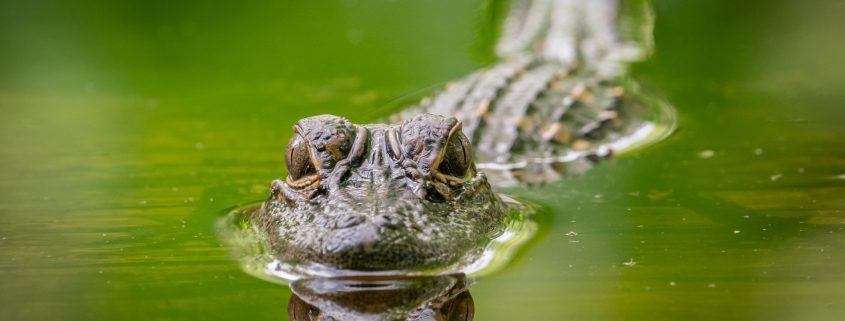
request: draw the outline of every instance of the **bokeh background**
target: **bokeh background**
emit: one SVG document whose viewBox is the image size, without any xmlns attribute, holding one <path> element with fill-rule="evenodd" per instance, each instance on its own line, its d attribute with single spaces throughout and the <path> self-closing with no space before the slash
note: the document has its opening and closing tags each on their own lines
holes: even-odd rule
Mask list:
<svg viewBox="0 0 845 321">
<path fill-rule="evenodd" d="M 229 208 L 264 198 L 270 179 L 284 176 L 283 149 L 297 118 L 324 113 L 343 115 L 356 122 L 373 121 L 400 107 L 393 101 L 459 77 L 494 61 L 492 45 L 498 1 L 255 1 L 250 3 L 194 1 L 37 1 L 5 1 L 0 6 L 0 320 L 285 320 L 289 289 L 243 274 L 215 234 L 214 224 Z M 633 66 L 630 73 L 645 87 L 675 105 L 680 115 L 679 131 L 668 140 L 636 154 L 606 162 L 587 174 L 537 189 L 514 189 L 506 192 L 543 207 L 545 214 L 543 235 L 509 269 L 481 280 L 472 288 L 479 320 L 840 320 L 845 313 L 845 83 L 844 1 L 827 0 L 791 1 L 655 0 L 655 50 L 651 59 Z"/>
</svg>

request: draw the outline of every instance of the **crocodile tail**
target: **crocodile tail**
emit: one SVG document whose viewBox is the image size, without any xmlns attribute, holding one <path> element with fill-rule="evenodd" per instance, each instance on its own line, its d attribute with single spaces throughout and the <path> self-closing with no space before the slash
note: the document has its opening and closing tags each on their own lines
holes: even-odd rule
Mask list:
<svg viewBox="0 0 845 321">
<path fill-rule="evenodd" d="M 648 56 L 653 46 L 652 32 L 654 17 L 649 0 L 632 0 L 620 2 L 615 0 L 511 0 L 509 12 L 504 21 L 495 50 L 500 59 L 510 59 L 516 56 L 528 55 L 574 69 L 589 69 L 606 78 L 623 74 L 628 63 L 641 60 Z"/>
</svg>

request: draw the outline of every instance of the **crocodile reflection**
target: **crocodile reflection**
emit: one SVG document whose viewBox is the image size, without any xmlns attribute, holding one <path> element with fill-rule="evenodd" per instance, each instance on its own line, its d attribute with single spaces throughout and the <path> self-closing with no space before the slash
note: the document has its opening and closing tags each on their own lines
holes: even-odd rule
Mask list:
<svg viewBox="0 0 845 321">
<path fill-rule="evenodd" d="M 336 321 L 378 320 L 441 321 L 459 320 L 463 321 L 474 320 L 474 302 L 467 288 L 467 281 L 463 274 L 448 275 L 420 277 L 382 276 L 302 279 L 292 282 L 290 286 L 293 292 L 288 304 L 288 319 L 292 321 Z"/>
<path fill-rule="evenodd" d="M 229 226 L 236 254 L 247 272 L 272 281 L 289 282 L 294 294 L 289 303 L 290 320 L 472 320 L 473 302 L 463 275 L 436 276 L 442 273 L 465 273 L 473 279 L 496 270 L 535 233 L 536 228 L 511 229 L 514 222 L 533 227 L 531 214 L 495 192 L 493 187 L 539 185 L 585 171 L 604 158 L 625 153 L 655 143 L 673 132 L 676 114 L 668 103 L 640 92 L 637 83 L 625 75 L 627 64 L 645 57 L 650 52 L 652 15 L 647 1 L 619 3 L 615 0 L 512 0 L 496 46 L 498 62 L 454 82 L 389 117 L 383 124 L 355 124 L 342 117 L 323 115 L 300 120 L 286 151 L 287 179 L 273 181 L 270 194 L 262 205 L 233 211 Z"/>
</svg>

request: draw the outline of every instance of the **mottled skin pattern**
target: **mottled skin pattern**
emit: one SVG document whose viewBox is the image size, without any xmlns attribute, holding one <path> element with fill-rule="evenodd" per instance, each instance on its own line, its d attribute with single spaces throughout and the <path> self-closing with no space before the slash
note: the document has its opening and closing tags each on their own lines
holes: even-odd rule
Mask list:
<svg viewBox="0 0 845 321">
<path fill-rule="evenodd" d="M 476 258 L 490 240 L 502 233 L 507 209 L 500 198 L 493 192 L 484 175 L 475 169 L 466 137 L 461 132 L 461 123 L 451 117 L 422 114 L 409 119 L 398 125 L 355 125 L 340 117 L 325 115 L 302 119 L 294 128 L 295 134 L 288 146 L 286 161 L 289 174 L 285 181 L 276 180 L 272 183 L 270 196 L 254 216 L 257 225 L 269 234 L 274 256 L 280 260 L 297 264 L 315 264 L 339 269 L 365 271 L 438 269 Z"/>
</svg>

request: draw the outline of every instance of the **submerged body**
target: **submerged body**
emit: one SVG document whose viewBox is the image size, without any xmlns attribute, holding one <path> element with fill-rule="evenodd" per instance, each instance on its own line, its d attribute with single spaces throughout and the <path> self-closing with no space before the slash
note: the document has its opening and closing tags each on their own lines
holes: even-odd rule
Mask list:
<svg viewBox="0 0 845 321">
<path fill-rule="evenodd" d="M 518 56 L 470 75 L 447 86 L 443 91 L 391 117 L 391 121 L 400 121 L 421 113 L 428 113 L 452 116 L 463 122 L 463 131 L 472 144 L 479 169 L 486 172 L 495 186 L 508 186 L 545 183 L 558 180 L 562 176 L 583 172 L 598 160 L 659 140 L 672 132 L 674 112 L 660 101 L 641 95 L 635 83 L 626 79 L 604 78 L 594 70 L 571 69 L 559 63 L 528 56 Z"/>
</svg>

